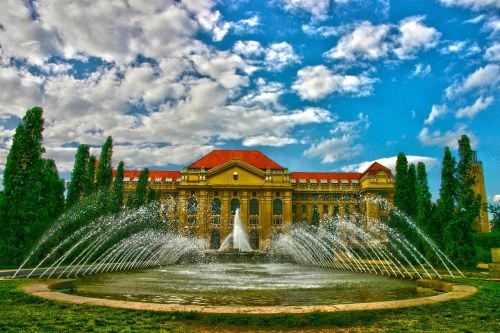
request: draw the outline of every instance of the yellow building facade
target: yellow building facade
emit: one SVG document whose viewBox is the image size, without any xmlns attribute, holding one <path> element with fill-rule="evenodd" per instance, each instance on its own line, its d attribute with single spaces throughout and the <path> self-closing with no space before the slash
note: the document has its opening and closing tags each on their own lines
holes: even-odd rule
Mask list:
<svg viewBox="0 0 500 333">
<path fill-rule="evenodd" d="M 321 221 L 335 215 L 346 218 L 352 218 L 353 223 L 365 225 L 371 221 L 387 222 L 394 191 L 394 178 L 389 169 L 377 163 L 373 163 L 364 173 L 327 172 L 291 172 L 258 151 L 238 150 L 215 150 L 180 171 L 150 171 L 149 178 L 150 186 L 160 194 L 161 199 L 169 226 L 181 232 L 206 239 L 211 248 L 217 249 L 225 238 L 232 232 L 235 211 L 239 207 L 242 220 L 247 230 L 252 248 L 262 250 L 267 248 L 273 236 L 297 224 L 310 225 L 314 215 Z M 124 187 L 126 196 L 135 190 L 140 171 L 131 171 L 124 172 Z"/>
</svg>

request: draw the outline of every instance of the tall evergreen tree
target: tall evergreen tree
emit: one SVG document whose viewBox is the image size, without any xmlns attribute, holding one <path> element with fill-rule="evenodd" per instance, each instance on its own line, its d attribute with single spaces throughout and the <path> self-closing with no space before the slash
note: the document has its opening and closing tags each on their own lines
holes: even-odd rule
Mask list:
<svg viewBox="0 0 500 333">
<path fill-rule="evenodd" d="M 148 190 L 147 195 L 146 202 L 149 203 L 153 202 L 159 199 L 159 194 L 151 185 Z"/>
<path fill-rule="evenodd" d="M 406 200 L 406 213 L 411 217 L 415 218 L 417 214 L 417 207 L 415 204 L 417 201 L 417 188 L 416 190 L 417 181 L 416 168 L 413 163 L 409 165 L 408 170 L 407 187 L 408 185 L 408 196 Z"/>
<path fill-rule="evenodd" d="M 86 175 L 86 179 L 84 192 L 84 196 L 87 196 L 94 192 L 95 188 L 95 184 L 96 164 L 96 158 L 94 155 L 90 155 L 87 166 Z"/>
<path fill-rule="evenodd" d="M 408 162 L 406 157 L 404 153 L 400 152 L 397 157 L 396 168 L 395 190 L 394 197 L 394 206 L 398 208 L 403 212 L 407 212 L 408 208 Z"/>
<path fill-rule="evenodd" d="M 417 179 L 416 183 L 417 201 L 416 199 L 417 206 L 416 225 L 429 237 L 434 240 L 438 237 L 436 229 L 432 219 L 432 207 L 431 196 L 428 185 L 426 167 L 423 162 L 418 162 L 417 167 Z M 422 244 L 427 244 L 424 242 L 418 242 L 420 250 L 424 250 L 427 258 L 433 259 L 433 249 L 424 247 Z"/>
<path fill-rule="evenodd" d="M 65 205 L 65 199 L 64 195 L 65 187 L 64 180 L 59 177 L 58 171 L 54 160 L 49 159 L 45 161 L 43 173 L 43 190 L 45 203 L 50 223 L 54 220 L 64 211 Z"/>
<path fill-rule="evenodd" d="M 112 181 L 112 137 L 108 136 L 102 148 L 99 159 L 96 176 L 96 187 L 98 190 L 105 189 L 109 189 Z"/>
<path fill-rule="evenodd" d="M 474 195 L 473 187 L 476 181 L 472 171 L 473 153 L 471 148 L 469 138 L 463 134 L 459 142 L 458 153 L 460 159 L 457 168 L 457 182 L 458 186 L 457 197 L 457 213 L 454 218 L 446 226 L 444 230 L 444 239 L 446 252 L 452 260 L 462 265 L 470 265 L 474 264 L 475 256 L 475 248 L 473 242 L 471 226 L 473 222 L 479 215 L 481 197 Z"/>
<path fill-rule="evenodd" d="M 147 190 L 149 170 L 146 168 L 141 171 L 136 187 L 135 191 L 129 198 L 127 202 L 127 207 L 132 208 L 137 208 L 145 204 L 147 199 Z"/>
<path fill-rule="evenodd" d="M 87 186 L 88 178 L 87 172 L 89 157 L 89 151 L 90 147 L 84 144 L 80 144 L 78 148 L 76 153 L 74 166 L 70 182 L 68 186 L 67 203 L 67 207 L 71 207 L 82 198 L 84 193 Z"/>
<path fill-rule="evenodd" d="M 457 196 L 457 181 L 455 176 L 456 170 L 456 163 L 454 158 L 451 153 L 450 149 L 446 146 L 444 149 L 444 154 L 442 162 L 441 177 L 440 196 L 436 203 L 436 205 L 433 217 L 434 226 L 436 230 L 436 234 L 434 240 L 444 249 L 443 238 L 444 230 L 447 224 L 455 218 L 455 204 Z"/>
<path fill-rule="evenodd" d="M 110 211 L 113 213 L 117 213 L 122 209 L 123 203 L 123 193 L 124 165 L 123 161 L 120 161 L 117 170 L 113 183 L 113 186 L 110 207 Z"/>
<path fill-rule="evenodd" d="M 44 150 L 42 145 L 44 124 L 42 107 L 34 107 L 26 112 L 21 124 L 16 128 L 11 148 L 8 155 L 4 172 L 4 190 L 1 211 L 2 211 L 0 225 L 2 232 L 0 244 L 0 265 L 8 265 L 19 264 L 24 257 L 39 237 L 41 232 L 46 229 L 52 218 L 58 214 L 61 204 L 54 203 L 57 197 L 60 201 L 61 181 L 53 182 L 57 175 L 54 171 L 55 165 L 51 162 L 45 161 L 42 157 Z"/>
</svg>

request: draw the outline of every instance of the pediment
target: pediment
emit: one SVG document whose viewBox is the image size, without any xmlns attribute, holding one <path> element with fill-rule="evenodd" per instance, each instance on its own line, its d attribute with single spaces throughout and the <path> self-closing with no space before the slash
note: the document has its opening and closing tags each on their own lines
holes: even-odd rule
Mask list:
<svg viewBox="0 0 500 333">
<path fill-rule="evenodd" d="M 242 169 L 263 179 L 265 178 L 265 173 L 264 171 L 253 166 L 247 163 L 246 163 L 239 159 L 233 159 L 207 171 L 207 177 L 211 177 L 234 168 L 237 167 Z"/>
</svg>

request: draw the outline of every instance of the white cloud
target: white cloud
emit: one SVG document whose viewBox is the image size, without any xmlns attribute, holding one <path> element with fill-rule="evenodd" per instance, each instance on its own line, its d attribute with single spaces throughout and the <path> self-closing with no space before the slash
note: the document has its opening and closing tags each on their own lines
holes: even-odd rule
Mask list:
<svg viewBox="0 0 500 333">
<path fill-rule="evenodd" d="M 371 22 L 365 21 L 358 24 L 352 32 L 344 36 L 338 41 L 337 45 L 324 55 L 333 59 L 341 59 L 354 60 L 358 57 L 371 60 L 380 58 L 386 55 L 389 49 L 389 43 L 387 39 L 389 33 L 390 27 L 389 25 L 372 25 Z"/>
<path fill-rule="evenodd" d="M 414 76 L 425 76 L 431 73 L 431 65 L 429 64 L 425 65 L 421 63 L 419 63 L 415 65 L 415 68 L 411 75 Z"/>
<path fill-rule="evenodd" d="M 499 203 L 500 201 L 500 194 L 497 194 L 493 196 L 493 201 Z"/>
<path fill-rule="evenodd" d="M 400 34 L 396 40 L 396 48 L 393 50 L 399 59 L 404 59 L 413 58 L 418 51 L 422 49 L 428 49 L 435 46 L 441 35 L 435 28 L 426 26 L 421 22 L 426 18 L 422 16 L 414 16 L 412 17 L 406 18 L 400 22 L 399 27 Z"/>
<path fill-rule="evenodd" d="M 458 118 L 468 117 L 469 118 L 474 118 L 476 114 L 483 110 L 487 108 L 494 102 L 494 98 L 491 96 L 484 98 L 481 95 L 472 105 L 459 109 L 454 115 Z"/>
<path fill-rule="evenodd" d="M 251 40 L 249 41 L 238 41 L 234 44 L 233 49 L 233 51 L 245 57 L 258 57 L 264 54 L 265 50 L 258 41 L 255 41 Z"/>
<path fill-rule="evenodd" d="M 489 47 L 485 52 L 484 58 L 489 61 L 494 62 L 500 62 L 500 43 L 495 43 Z"/>
<path fill-rule="evenodd" d="M 474 10 L 478 10 L 490 8 L 500 8 L 500 0 L 439 0 L 440 2 L 446 6 L 453 6 L 469 8 Z"/>
<path fill-rule="evenodd" d="M 377 80 L 361 75 L 357 76 L 351 75 L 335 74 L 322 64 L 317 66 L 309 66 L 302 69 L 297 72 L 297 80 L 293 83 L 292 87 L 299 95 L 304 100 L 315 100 L 320 99 L 334 92 L 341 94 L 352 94 L 358 96 L 363 96 L 370 95 L 373 90 L 373 83 Z"/>
<path fill-rule="evenodd" d="M 395 171 L 397 156 L 392 156 L 378 159 L 371 161 L 366 161 L 358 163 L 345 166 L 341 168 L 342 171 L 347 172 L 363 172 L 370 166 L 375 162 L 377 162 L 390 169 L 394 174 Z M 437 158 L 423 156 L 407 155 L 407 159 L 409 163 L 418 164 L 416 163 L 422 162 L 425 164 L 427 169 L 431 169 L 438 164 Z"/>
<path fill-rule="evenodd" d="M 265 146 L 280 147 L 291 144 L 297 143 L 298 139 L 287 137 L 265 136 L 253 136 L 251 137 L 243 138 L 242 145 L 247 147 L 256 146 Z"/>
<path fill-rule="evenodd" d="M 432 105 L 431 113 L 430 113 L 428 117 L 424 122 L 427 126 L 431 124 L 438 118 L 450 112 L 450 111 L 446 105 Z"/>
<path fill-rule="evenodd" d="M 0 67 L 0 104 L 2 111 L 7 112 L 20 118 L 24 116 L 25 111 L 35 105 L 41 105 L 42 98 L 41 85 L 44 81 L 43 77 L 36 76 L 23 69 Z"/>
<path fill-rule="evenodd" d="M 266 54 L 265 58 L 264 63 L 267 68 L 272 71 L 280 71 L 286 67 L 286 66 L 300 62 L 300 58 L 295 52 L 292 46 L 286 42 L 281 42 L 272 44 L 266 49 Z"/>
<path fill-rule="evenodd" d="M 314 18 L 319 20 L 326 19 L 330 5 L 330 0 L 283 0 L 284 7 L 288 10 L 295 11 L 301 10 L 307 12 L 313 16 Z"/>
<path fill-rule="evenodd" d="M 497 87 L 500 82 L 500 65 L 493 64 L 489 64 L 485 66 L 478 69 L 472 73 L 466 78 L 461 82 L 457 81 L 452 85 L 446 89 L 446 97 L 450 99 L 462 94 L 472 92 L 470 91 L 482 93 L 498 88 Z"/>
<path fill-rule="evenodd" d="M 431 132 L 428 127 L 423 127 L 418 137 L 420 142 L 424 145 L 429 146 L 436 146 L 440 147 L 444 146 L 448 146 L 456 148 L 458 145 L 458 141 L 462 135 L 466 135 L 470 138 L 472 147 L 477 145 L 477 140 L 475 136 L 471 133 L 470 133 L 465 125 L 458 124 L 454 130 L 449 130 L 443 133 L 441 131 L 437 130 Z"/>
<path fill-rule="evenodd" d="M 330 131 L 333 137 L 328 139 L 321 139 L 318 143 L 311 145 L 308 149 L 304 151 L 304 156 L 309 157 L 317 157 L 321 158 L 322 163 L 331 163 L 344 160 L 347 160 L 358 155 L 362 152 L 363 148 L 357 141 L 360 137 L 362 132 L 370 126 L 369 118 L 360 112 L 357 120 L 349 122 L 341 122 L 337 123 L 335 128 Z"/>
<path fill-rule="evenodd" d="M 441 49 L 440 52 L 443 54 L 447 54 L 461 52 L 467 44 L 467 41 L 455 41 L 451 42 L 448 42 L 446 46 Z"/>
</svg>

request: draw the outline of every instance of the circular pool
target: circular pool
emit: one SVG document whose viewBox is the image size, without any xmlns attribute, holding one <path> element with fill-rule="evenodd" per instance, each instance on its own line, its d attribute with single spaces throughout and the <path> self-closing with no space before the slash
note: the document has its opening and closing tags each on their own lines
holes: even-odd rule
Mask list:
<svg viewBox="0 0 500 333">
<path fill-rule="evenodd" d="M 108 273 L 92 276 L 79 278 L 73 281 L 61 291 L 81 296 L 106 299 L 153 303 L 205 306 L 292 306 L 346 304 L 395 300 L 419 297 L 415 281 L 344 271 L 281 263 L 215 263 L 213 264 L 190 264 L 172 265 L 160 268 L 146 270 Z"/>
</svg>

